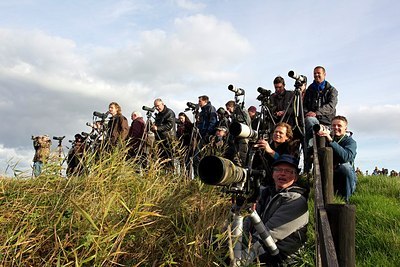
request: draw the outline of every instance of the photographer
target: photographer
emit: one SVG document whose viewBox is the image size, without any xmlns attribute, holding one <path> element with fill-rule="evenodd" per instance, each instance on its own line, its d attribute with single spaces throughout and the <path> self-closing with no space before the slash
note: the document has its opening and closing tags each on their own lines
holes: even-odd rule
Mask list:
<svg viewBox="0 0 400 267">
<path fill-rule="evenodd" d="M 213 106 L 209 100 L 209 96 L 203 95 L 198 97 L 198 103 L 201 110 L 199 114 L 199 121 L 197 122 L 197 126 L 199 130 L 200 134 L 203 139 L 203 142 L 209 136 L 213 134 L 217 123 L 217 115 L 215 107 Z"/>
<path fill-rule="evenodd" d="M 229 119 L 229 115 L 227 111 L 222 107 L 220 107 L 219 109 L 218 107 L 217 114 L 218 118 L 216 128 L 219 127 L 226 127 L 228 129 L 230 124 Z"/>
<path fill-rule="evenodd" d="M 109 105 L 109 112 L 112 116 L 109 121 L 108 124 L 107 134 L 108 138 L 108 144 L 110 147 L 114 147 L 119 143 L 121 143 L 125 141 L 127 137 L 129 131 L 129 127 L 128 122 L 125 116 L 122 115 L 122 111 L 120 106 L 119 104 L 115 102 L 111 102 Z"/>
<path fill-rule="evenodd" d="M 49 157 L 50 153 L 51 141 L 50 137 L 47 135 L 40 135 L 33 137 L 32 135 L 33 145 L 35 150 L 35 154 L 33 160 L 33 173 L 35 177 L 39 176 L 41 174 L 43 166 L 47 161 Z"/>
<path fill-rule="evenodd" d="M 324 67 L 320 66 L 314 67 L 314 79 L 313 83 L 309 86 L 305 93 L 304 98 L 304 102 L 303 104 L 305 117 L 306 139 L 306 143 L 309 147 L 313 146 L 309 142 L 312 137 L 313 133 L 313 126 L 316 124 L 330 125 L 333 118 L 336 114 L 336 107 L 338 100 L 338 91 L 329 82 L 325 80 L 326 74 Z"/>
<path fill-rule="evenodd" d="M 188 150 L 191 140 L 192 132 L 193 128 L 193 124 L 190 120 L 188 116 L 183 112 L 178 113 L 178 120 L 177 133 L 177 137 L 180 141 L 182 147 Z"/>
<path fill-rule="evenodd" d="M 277 121 L 281 122 L 286 122 L 292 126 L 292 129 L 295 125 L 295 122 L 293 114 L 293 104 L 291 101 L 295 92 L 285 89 L 285 80 L 281 76 L 277 76 L 273 82 L 275 90 L 275 93 L 272 94 L 271 97 L 272 112 Z M 287 119 L 284 121 L 285 117 Z M 286 109 L 287 113 L 285 114 Z"/>
<path fill-rule="evenodd" d="M 260 262 L 264 263 L 268 266 L 292 266 L 293 262 L 290 262 L 298 252 L 300 248 L 304 246 L 306 239 L 307 226 L 309 221 L 308 204 L 307 205 L 308 195 L 308 190 L 297 185 L 296 183 L 299 177 L 298 172 L 298 161 L 294 156 L 283 154 L 272 164 L 273 170 L 272 177 L 274 181 L 274 185 L 268 186 L 262 190 L 256 209 L 262 221 L 270 232 L 279 250 L 279 254 L 273 257 L 267 252 L 259 256 Z M 245 225 L 250 231 L 253 237 L 253 240 L 257 241 L 259 237 L 252 227 L 248 227 L 251 222 L 246 218 Z"/>
<path fill-rule="evenodd" d="M 82 175 L 84 169 L 83 162 L 82 162 L 85 150 L 84 137 L 80 134 L 75 134 L 73 143 L 71 148 L 68 153 L 67 162 L 67 168 L 66 173 L 67 177 L 74 175 L 78 176 Z"/>
<path fill-rule="evenodd" d="M 248 144 L 249 140 L 248 138 L 234 137 L 233 135 L 229 135 L 227 157 L 239 166 L 244 166 L 246 163 L 248 148 Z M 249 114 L 247 110 L 243 109 L 234 101 L 230 100 L 225 104 L 226 108 L 230 115 L 231 122 L 236 122 L 244 124 L 251 128 L 251 120 Z"/>
<path fill-rule="evenodd" d="M 354 161 L 355 161 L 357 145 L 354 139 L 346 134 L 348 122 L 344 116 L 335 116 L 332 120 L 331 126 L 332 132 L 326 127 L 321 127 L 321 130 L 317 134 L 326 138 L 328 142 L 328 146 L 332 148 L 333 152 L 334 176 L 334 191 L 339 195 L 345 198 L 346 202 L 348 202 L 350 197 L 355 191 L 357 179 L 354 169 Z"/>
<path fill-rule="evenodd" d="M 152 124 L 151 129 L 155 134 L 155 139 L 161 147 L 161 156 L 166 159 L 172 158 L 172 142 L 176 136 L 176 128 L 175 113 L 165 105 L 161 99 L 157 98 L 154 102 L 154 107 L 158 112 L 155 116 L 155 120 L 153 126 Z"/>
<path fill-rule="evenodd" d="M 260 139 L 254 147 L 259 148 L 262 152 L 261 159 L 257 157 L 252 165 L 257 169 L 261 168 L 265 169 L 267 173 L 265 181 L 261 181 L 263 185 L 272 185 L 273 183 L 271 178 L 272 170 L 272 166 L 276 159 L 278 159 L 280 155 L 287 154 L 291 155 L 298 159 L 299 157 L 299 140 L 293 140 L 293 133 L 292 128 L 288 123 L 280 122 L 275 125 L 271 142 L 269 142 L 266 140 Z"/>
<path fill-rule="evenodd" d="M 145 123 L 141 113 L 138 111 L 134 111 L 131 115 L 132 122 L 128 132 L 129 148 L 128 156 L 132 158 L 134 157 L 140 153 L 139 148 L 140 148 L 140 144 L 144 135 L 145 127 Z"/>
</svg>

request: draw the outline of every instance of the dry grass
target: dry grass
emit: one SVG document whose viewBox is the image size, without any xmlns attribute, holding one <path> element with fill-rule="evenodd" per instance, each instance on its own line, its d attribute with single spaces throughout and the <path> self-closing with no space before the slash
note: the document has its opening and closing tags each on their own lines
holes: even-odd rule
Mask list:
<svg viewBox="0 0 400 267">
<path fill-rule="evenodd" d="M 223 254 L 210 245 L 212 233 L 221 226 L 229 210 L 229 200 L 219 194 L 219 189 L 207 186 L 196 180 L 190 180 L 165 170 L 164 163 L 157 157 L 151 161 L 146 169 L 141 169 L 138 161 L 125 159 L 126 152 L 122 147 L 111 154 L 88 157 L 89 174 L 79 177 L 63 178 L 58 175 L 57 164 L 49 165 L 39 177 L 28 179 L 0 179 L 0 251 L 0 266 L 7 266 L 204 266 L 208 266 L 215 262 L 222 264 Z"/>
</svg>

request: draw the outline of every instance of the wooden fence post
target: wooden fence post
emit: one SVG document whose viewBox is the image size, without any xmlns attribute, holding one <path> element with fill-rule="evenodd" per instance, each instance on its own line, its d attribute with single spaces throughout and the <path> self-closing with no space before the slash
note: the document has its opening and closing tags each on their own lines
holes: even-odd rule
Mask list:
<svg viewBox="0 0 400 267">
<path fill-rule="evenodd" d="M 333 202 L 334 195 L 333 176 L 334 172 L 333 171 L 333 151 L 331 147 L 323 147 L 318 150 L 318 154 L 319 160 L 321 163 L 321 179 L 324 198 L 324 202 L 325 204 L 329 204 Z"/>
<path fill-rule="evenodd" d="M 355 266 L 355 209 L 356 211 L 355 205 L 343 204 L 330 204 L 326 206 L 326 210 L 328 214 L 328 217 L 336 250 L 339 266 L 351 267 Z"/>
</svg>

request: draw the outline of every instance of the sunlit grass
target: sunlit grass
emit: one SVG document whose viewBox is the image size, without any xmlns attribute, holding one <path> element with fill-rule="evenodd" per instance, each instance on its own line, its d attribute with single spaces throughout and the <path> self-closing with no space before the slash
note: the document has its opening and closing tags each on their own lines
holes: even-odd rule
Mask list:
<svg viewBox="0 0 400 267">
<path fill-rule="evenodd" d="M 231 205 L 229 196 L 221 194 L 221 188 L 205 185 L 198 180 L 191 180 L 186 177 L 166 169 L 166 162 L 157 156 L 148 162 L 147 168 L 143 169 L 137 159 L 127 160 L 125 148 L 119 148 L 112 153 L 105 153 L 101 155 L 88 155 L 85 164 L 89 167 L 84 175 L 67 178 L 59 176 L 59 164 L 49 164 L 39 177 L 26 179 L 8 178 L 0 179 L 0 266 L 204 266 L 225 266 L 227 234 L 224 227 Z M 400 260 L 400 237 L 399 180 L 387 177 L 369 177 L 360 177 L 356 194 L 351 198 L 351 202 L 356 205 L 356 258 L 357 266 L 395 266 Z M 309 206 L 311 216 L 307 243 L 298 262 L 298 266 L 314 266 L 315 250 L 315 235 L 313 231 L 313 201 L 311 192 Z"/>
</svg>

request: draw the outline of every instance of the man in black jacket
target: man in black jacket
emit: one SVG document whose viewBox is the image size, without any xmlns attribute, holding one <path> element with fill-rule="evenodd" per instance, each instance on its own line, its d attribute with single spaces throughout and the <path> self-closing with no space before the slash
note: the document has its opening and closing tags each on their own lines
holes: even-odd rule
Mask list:
<svg viewBox="0 0 400 267">
<path fill-rule="evenodd" d="M 154 102 L 154 106 L 158 112 L 155 116 L 155 121 L 151 128 L 151 129 L 155 134 L 155 139 L 159 143 L 161 151 L 161 156 L 167 159 L 172 159 L 172 142 L 175 138 L 176 134 L 176 128 L 175 113 L 165 105 L 161 99 L 157 98 Z"/>
<path fill-rule="evenodd" d="M 309 141 L 312 137 L 313 131 L 313 126 L 316 124 L 330 125 L 331 121 L 336 114 L 336 107 L 338 100 L 338 92 L 329 82 L 325 80 L 326 74 L 324 67 L 320 66 L 314 67 L 314 79 L 313 83 L 309 86 L 305 93 L 304 99 L 303 106 L 305 117 L 306 138 L 306 142 L 310 148 Z"/>
</svg>

